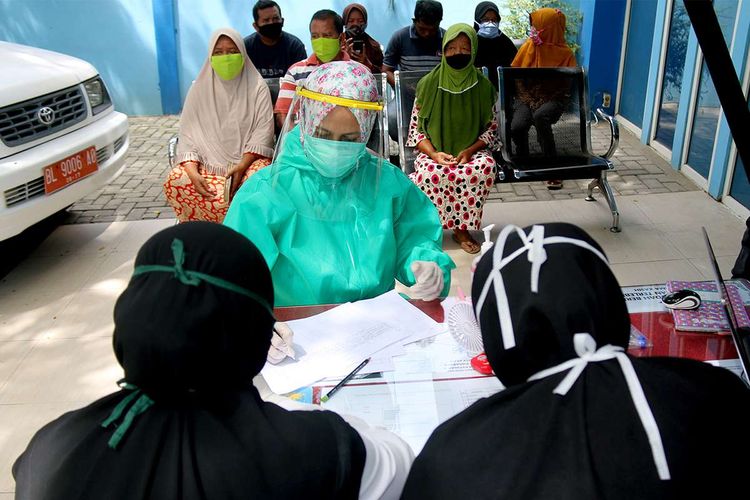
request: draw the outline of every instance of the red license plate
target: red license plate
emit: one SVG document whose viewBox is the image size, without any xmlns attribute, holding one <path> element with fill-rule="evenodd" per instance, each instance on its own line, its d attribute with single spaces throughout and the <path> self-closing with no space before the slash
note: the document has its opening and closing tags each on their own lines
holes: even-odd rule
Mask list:
<svg viewBox="0 0 750 500">
<path fill-rule="evenodd" d="M 43 171 L 45 190 L 45 194 L 50 194 L 63 188 L 97 171 L 98 167 L 96 153 L 96 148 L 92 146 L 51 165 L 44 167 Z"/>
</svg>

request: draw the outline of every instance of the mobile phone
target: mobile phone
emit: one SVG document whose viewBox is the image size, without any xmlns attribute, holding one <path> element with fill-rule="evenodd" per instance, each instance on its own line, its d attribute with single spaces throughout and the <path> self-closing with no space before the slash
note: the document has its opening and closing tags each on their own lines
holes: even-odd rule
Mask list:
<svg viewBox="0 0 750 500">
<path fill-rule="evenodd" d="M 354 52 L 361 53 L 364 49 L 364 41 L 362 40 L 354 40 L 352 43 L 352 48 Z"/>
</svg>

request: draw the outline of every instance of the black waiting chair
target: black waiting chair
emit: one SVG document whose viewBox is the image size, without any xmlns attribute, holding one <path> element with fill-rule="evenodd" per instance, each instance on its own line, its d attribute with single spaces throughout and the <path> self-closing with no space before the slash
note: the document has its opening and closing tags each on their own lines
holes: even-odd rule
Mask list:
<svg viewBox="0 0 750 500">
<path fill-rule="evenodd" d="M 609 150 L 603 156 L 593 155 L 591 145 L 590 114 L 586 76 L 582 68 L 497 68 L 499 85 L 498 107 L 498 132 L 503 143 L 498 165 L 497 182 L 522 182 L 579 179 L 592 179 L 588 186 L 587 201 L 594 201 L 593 190 L 597 186 L 605 197 L 612 214 L 613 221 L 610 231 L 620 232 L 619 212 L 611 189 L 607 180 L 607 172 L 614 168 L 610 159 L 618 147 L 619 139 L 618 125 L 614 118 L 597 108 L 597 115 L 610 124 L 611 138 Z"/>
<path fill-rule="evenodd" d="M 272 107 L 274 106 L 278 97 L 280 86 L 280 78 L 263 78 L 269 89 L 271 96 Z M 177 135 L 173 135 L 168 141 L 168 157 L 170 168 L 174 168 L 174 159 L 176 155 L 177 146 L 179 139 Z"/>
<path fill-rule="evenodd" d="M 429 71 L 422 70 L 420 71 L 398 71 L 394 72 L 396 110 L 397 114 L 397 136 L 399 148 L 399 154 L 400 166 L 403 172 L 407 175 L 414 171 L 414 162 L 417 156 L 413 148 L 406 146 L 408 135 L 411 116 L 415 98 L 417 84 Z"/>
</svg>

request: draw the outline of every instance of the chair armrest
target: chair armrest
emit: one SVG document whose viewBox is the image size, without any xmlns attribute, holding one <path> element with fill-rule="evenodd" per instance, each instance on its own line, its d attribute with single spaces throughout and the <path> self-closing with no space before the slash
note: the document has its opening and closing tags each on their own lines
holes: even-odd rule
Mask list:
<svg viewBox="0 0 750 500">
<path fill-rule="evenodd" d="M 174 169 L 174 159 L 175 159 L 178 140 L 178 136 L 174 135 L 169 139 L 168 144 L 168 158 L 170 167 Z"/>
<path fill-rule="evenodd" d="M 601 108 L 597 108 L 596 113 L 601 119 L 605 120 L 609 123 L 611 132 L 611 137 L 610 146 L 608 150 L 602 157 L 608 160 L 613 156 L 619 145 L 619 126 L 617 120 L 612 116 L 604 112 Z"/>
</svg>

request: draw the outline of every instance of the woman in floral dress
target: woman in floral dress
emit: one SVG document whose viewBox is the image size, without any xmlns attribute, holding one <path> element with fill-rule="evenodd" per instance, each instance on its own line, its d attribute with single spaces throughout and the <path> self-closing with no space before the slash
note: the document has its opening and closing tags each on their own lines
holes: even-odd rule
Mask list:
<svg viewBox="0 0 750 500">
<path fill-rule="evenodd" d="M 468 253 L 477 253 L 481 247 L 468 231 L 480 229 L 484 203 L 494 180 L 495 162 L 489 150 L 495 147 L 496 125 L 494 107 L 497 93 L 491 83 L 474 65 L 477 47 L 477 36 L 475 30 L 467 24 L 460 23 L 449 27 L 443 39 L 443 62 L 419 81 L 406 145 L 419 151 L 411 178 L 430 199 L 437 208 L 444 228 L 453 230 L 453 239 Z"/>
</svg>

